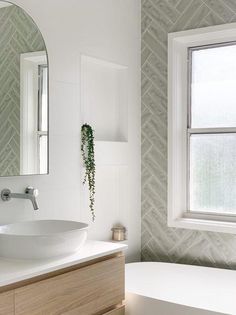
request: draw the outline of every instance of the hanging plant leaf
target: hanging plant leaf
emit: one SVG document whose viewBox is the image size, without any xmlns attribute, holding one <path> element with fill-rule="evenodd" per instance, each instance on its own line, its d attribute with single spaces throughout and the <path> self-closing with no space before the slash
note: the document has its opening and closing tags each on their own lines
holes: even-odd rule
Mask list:
<svg viewBox="0 0 236 315">
<path fill-rule="evenodd" d="M 85 168 L 85 174 L 83 182 L 83 184 L 88 183 L 89 193 L 89 198 L 90 202 L 89 207 L 92 215 L 92 219 L 94 222 L 95 218 L 95 212 L 94 208 L 95 198 L 95 165 L 94 144 L 94 135 L 93 130 L 91 126 L 87 124 L 83 124 L 81 128 L 81 151 L 84 164 Z"/>
</svg>

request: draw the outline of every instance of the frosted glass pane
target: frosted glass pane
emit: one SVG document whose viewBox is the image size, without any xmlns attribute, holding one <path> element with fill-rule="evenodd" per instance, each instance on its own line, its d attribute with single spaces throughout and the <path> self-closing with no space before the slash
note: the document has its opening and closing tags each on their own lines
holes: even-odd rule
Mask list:
<svg viewBox="0 0 236 315">
<path fill-rule="evenodd" d="M 41 135 L 39 138 L 39 160 L 40 174 L 47 174 L 48 172 L 48 136 L 46 135 Z"/>
<path fill-rule="evenodd" d="M 223 127 L 236 127 L 236 45 L 231 45 L 229 46 L 196 50 L 192 52 L 192 72 L 191 95 L 191 107 L 192 121 L 191 128 L 198 128 Z"/>
<path fill-rule="evenodd" d="M 199 211 L 236 213 L 236 134 L 212 134 L 210 135 L 192 135 L 190 139 L 190 211 Z"/>
<path fill-rule="evenodd" d="M 42 86 L 42 105 L 41 103 L 42 109 L 42 118 L 41 116 L 42 122 L 41 120 L 42 131 L 47 131 L 48 127 L 48 92 L 47 90 L 48 84 L 47 80 L 48 76 L 48 69 L 47 67 L 43 67 L 42 72 L 43 79 L 42 82 L 43 83 Z"/>
</svg>

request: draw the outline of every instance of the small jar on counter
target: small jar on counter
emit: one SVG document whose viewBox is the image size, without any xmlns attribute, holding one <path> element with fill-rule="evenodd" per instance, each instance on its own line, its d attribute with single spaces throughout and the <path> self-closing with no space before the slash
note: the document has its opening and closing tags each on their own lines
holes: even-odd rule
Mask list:
<svg viewBox="0 0 236 315">
<path fill-rule="evenodd" d="M 126 240 L 126 228 L 124 226 L 120 225 L 117 225 L 115 226 L 111 229 L 112 233 L 112 240 L 115 241 L 122 241 Z"/>
</svg>

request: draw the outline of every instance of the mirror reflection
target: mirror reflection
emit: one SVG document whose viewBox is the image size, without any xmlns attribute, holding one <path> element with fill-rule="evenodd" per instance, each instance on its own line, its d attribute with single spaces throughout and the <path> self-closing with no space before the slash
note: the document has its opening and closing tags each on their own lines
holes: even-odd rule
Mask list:
<svg viewBox="0 0 236 315">
<path fill-rule="evenodd" d="M 44 40 L 40 31 L 30 16 L 22 9 L 15 5 L 4 1 L 0 1 L 0 176 L 9 176 L 39 174 L 48 174 L 48 60 Z"/>
</svg>

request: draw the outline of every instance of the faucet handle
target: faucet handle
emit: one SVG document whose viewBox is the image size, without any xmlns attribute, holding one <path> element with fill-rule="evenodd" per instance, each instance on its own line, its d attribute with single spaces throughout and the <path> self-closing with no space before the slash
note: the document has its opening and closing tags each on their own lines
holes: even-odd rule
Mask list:
<svg viewBox="0 0 236 315">
<path fill-rule="evenodd" d="M 34 188 L 30 186 L 28 186 L 25 191 L 26 194 L 29 194 L 35 196 L 33 197 L 37 197 L 39 194 L 39 190 Z"/>
<path fill-rule="evenodd" d="M 11 199 L 11 193 L 10 189 L 5 188 L 5 190 L 4 188 L 1 192 L 1 199 L 4 201 L 10 201 Z"/>
</svg>

